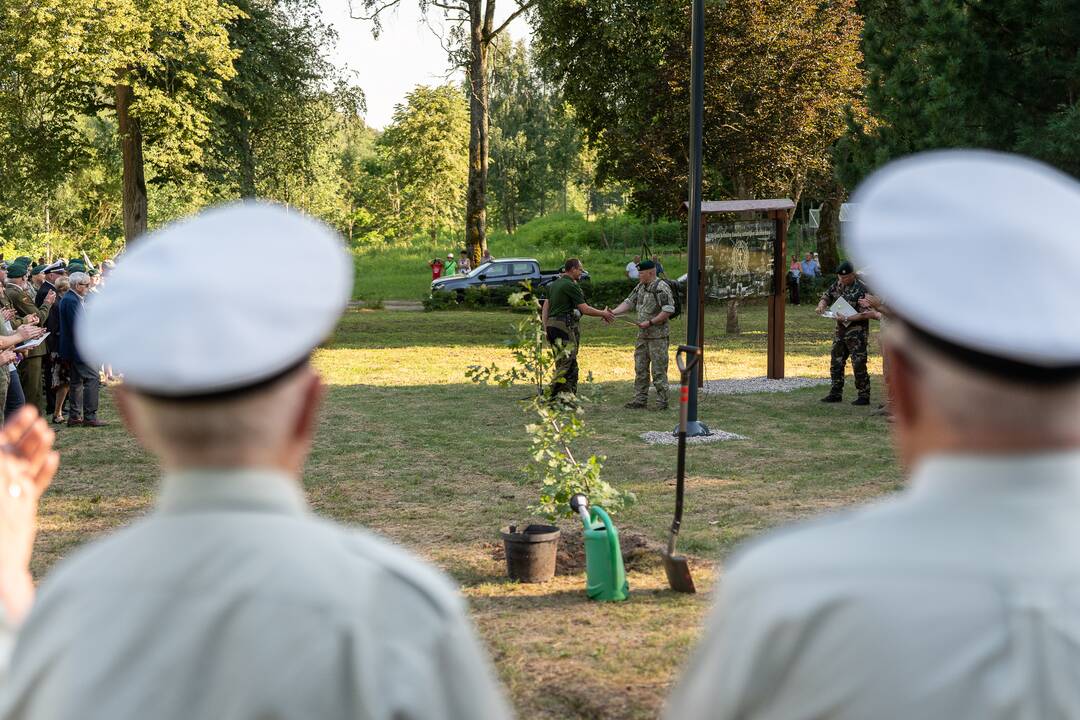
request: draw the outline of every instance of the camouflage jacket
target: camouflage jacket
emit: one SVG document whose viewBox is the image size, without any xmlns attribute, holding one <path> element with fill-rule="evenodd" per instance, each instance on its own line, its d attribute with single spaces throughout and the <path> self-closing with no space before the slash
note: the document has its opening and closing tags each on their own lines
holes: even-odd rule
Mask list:
<svg viewBox="0 0 1080 720">
<path fill-rule="evenodd" d="M 636 314 L 636 322 L 640 323 L 649 320 L 663 311 L 671 313 L 675 311 L 674 299 L 666 282 L 658 278 L 646 287 L 642 282 L 638 284 L 626 299 L 626 303 L 634 307 Z M 665 338 L 669 336 L 669 323 L 665 322 L 660 324 L 651 326 L 646 329 L 639 329 L 639 337 L 648 338 Z"/>
<path fill-rule="evenodd" d="M 821 296 L 821 300 L 824 301 L 827 309 L 841 296 L 858 312 L 862 311 L 858 305 L 858 301 L 864 297 L 870 292 L 860 279 L 856 279 L 850 286 L 844 286 L 838 281 L 834 282 Z M 852 322 L 846 325 L 838 321 L 836 330 L 838 334 L 844 334 L 849 331 L 860 329 L 865 331 L 869 329 L 869 320 L 864 319 Z"/>
</svg>

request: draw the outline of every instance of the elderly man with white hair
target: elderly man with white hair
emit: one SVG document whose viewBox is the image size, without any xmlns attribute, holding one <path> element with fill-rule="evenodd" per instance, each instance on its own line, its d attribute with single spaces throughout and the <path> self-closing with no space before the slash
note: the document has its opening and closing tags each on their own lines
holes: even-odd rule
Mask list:
<svg viewBox="0 0 1080 720">
<path fill-rule="evenodd" d="M 1080 206 L 1080 183 L 1031 159 L 986 152 L 927 153 L 892 164 L 872 175 L 854 196 L 857 212 L 846 249 L 896 316 L 886 332 L 897 451 L 910 479 L 906 491 L 873 505 L 773 535 L 741 551 L 726 571 L 708 631 L 665 712 L 671 720 L 801 718 L 930 720 L 1080 717 L 1080 337 L 1074 271 L 1080 264 L 1080 246 L 1072 227 Z M 1021 285 L 1006 289 L 983 282 L 1005 258 Z"/>
<path fill-rule="evenodd" d="M 330 335 L 352 294 L 352 259 L 330 228 L 292 211 L 255 202 L 211 210 L 141 238 L 112 272 L 107 290 L 87 300 L 77 348 L 93 364 L 113 364 L 126 378 L 115 397 L 128 428 L 159 459 L 163 475 L 155 510 L 131 526 L 66 558 L 42 584 L 37 600 L 26 569 L 29 506 L 8 507 L 0 490 L 0 547 L 24 548 L 20 554 L 0 554 L 0 639 L 19 628 L 7 678 L 0 669 L 0 717 L 27 720 L 188 720 L 199 718 L 501 720 L 510 714 L 455 588 L 443 575 L 384 540 L 316 518 L 305 501 L 302 479 L 325 389 L 308 360 L 313 349 Z M 282 257 L 303 257 L 322 272 L 301 274 L 282 292 L 253 294 L 224 275 L 211 273 L 194 285 L 190 281 L 209 257 L 229 268 L 263 252 Z M 3 510 L 20 519 L 21 532 L 4 532 Z M 214 317 L 216 333 L 204 332 L 207 317 Z M 348 482 L 365 483 L 363 467 Z"/>
<path fill-rule="evenodd" d="M 97 367 L 87 363 L 79 349 L 77 338 L 82 331 L 81 320 L 84 301 L 92 286 L 91 276 L 83 272 L 74 272 L 69 276 L 70 290 L 60 301 L 60 325 L 59 360 L 65 365 L 70 382 L 69 394 L 70 404 L 70 414 L 67 421 L 68 426 L 100 427 L 107 424 L 97 418 L 99 404 L 100 378 Z"/>
</svg>

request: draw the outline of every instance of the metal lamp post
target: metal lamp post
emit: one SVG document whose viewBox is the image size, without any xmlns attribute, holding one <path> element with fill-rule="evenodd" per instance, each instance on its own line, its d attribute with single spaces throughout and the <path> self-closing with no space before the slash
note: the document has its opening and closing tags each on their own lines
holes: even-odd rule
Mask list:
<svg viewBox="0 0 1080 720">
<path fill-rule="evenodd" d="M 704 0 L 692 0 L 691 107 L 690 125 L 688 246 L 689 260 L 687 305 L 688 345 L 701 347 L 700 325 L 702 281 L 701 272 L 702 259 L 701 251 L 702 172 L 704 100 Z M 698 397 L 699 375 L 702 371 L 703 363 L 697 362 L 692 370 L 689 389 L 687 437 L 710 435 L 710 429 L 698 420 Z"/>
</svg>

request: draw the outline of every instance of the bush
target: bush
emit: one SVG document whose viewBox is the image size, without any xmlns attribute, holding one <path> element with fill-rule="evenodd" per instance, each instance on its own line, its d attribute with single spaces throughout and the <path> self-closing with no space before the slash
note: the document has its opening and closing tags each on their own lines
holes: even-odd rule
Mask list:
<svg viewBox="0 0 1080 720">
<path fill-rule="evenodd" d="M 636 280 L 625 278 L 619 280 L 601 281 L 590 281 L 582 283 L 582 288 L 587 302 L 594 307 L 602 308 L 606 306 L 613 308 L 622 302 L 627 297 L 637 284 Z"/>
<path fill-rule="evenodd" d="M 523 288 L 516 286 L 482 286 L 467 288 L 463 291 L 441 291 L 434 293 L 422 302 L 426 311 L 446 310 L 501 310 L 512 309 L 509 300 L 512 295 L 522 293 Z"/>
<path fill-rule="evenodd" d="M 518 228 L 515 237 L 519 241 L 541 247 L 565 248 L 569 251 L 584 248 L 612 248 L 616 247 L 639 248 L 643 241 L 648 241 L 651 248 L 682 248 L 686 242 L 686 232 L 682 222 L 665 220 L 650 224 L 630 215 L 622 214 L 589 221 L 577 212 L 551 214 L 534 219 Z"/>
</svg>

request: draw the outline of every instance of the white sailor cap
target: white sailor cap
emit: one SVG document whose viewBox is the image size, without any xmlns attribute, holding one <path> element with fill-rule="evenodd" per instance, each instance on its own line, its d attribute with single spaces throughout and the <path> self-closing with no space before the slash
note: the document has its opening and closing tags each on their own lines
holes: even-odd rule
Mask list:
<svg viewBox="0 0 1080 720">
<path fill-rule="evenodd" d="M 61 259 L 50 264 L 43 268 L 41 272 L 46 274 L 51 273 L 57 273 L 62 272 L 65 268 L 65 264 Z"/>
<path fill-rule="evenodd" d="M 1080 214 L 1080 182 L 1044 164 L 1018 156 L 992 152 L 955 150 L 924 153 L 891 163 L 870 176 L 854 193 L 855 215 L 844 235 L 847 252 L 863 269 L 869 285 L 905 323 L 938 347 L 985 369 L 1037 381 L 1080 376 L 1080 295 L 1077 291 L 1077 271 L 1080 266 L 1080 240 L 1070 226 Z"/>
<path fill-rule="evenodd" d="M 153 395 L 178 398 L 211 396 L 249 388 L 272 380 L 302 363 L 316 346 L 330 335 L 351 297 L 353 265 L 338 235 L 324 224 L 295 211 L 262 202 L 245 202 L 211 209 L 140 238 L 118 261 L 103 290 L 88 298 L 77 332 L 78 349 L 91 365 L 109 364 L 135 389 Z M 297 272 L 287 277 L 239 278 L 229 269 L 249 266 L 253 256 L 305 259 L 305 266 L 319 268 L 319 273 Z"/>
</svg>

